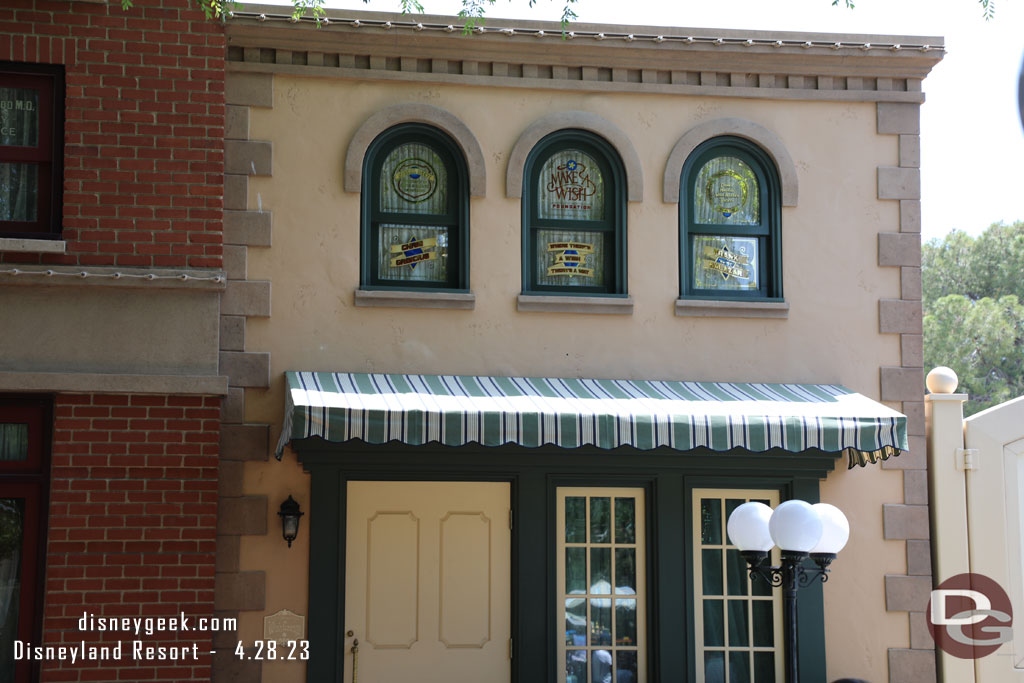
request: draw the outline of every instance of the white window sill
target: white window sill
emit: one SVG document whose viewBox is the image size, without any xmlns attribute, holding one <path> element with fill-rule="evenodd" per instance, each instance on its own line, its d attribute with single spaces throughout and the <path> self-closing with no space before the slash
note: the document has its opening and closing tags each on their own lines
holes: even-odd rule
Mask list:
<svg viewBox="0 0 1024 683">
<path fill-rule="evenodd" d="M 517 310 L 521 312 L 545 312 L 568 313 L 633 315 L 633 300 L 631 296 L 623 297 L 593 296 L 556 296 L 519 294 L 517 304 Z"/>
<path fill-rule="evenodd" d="M 0 238 L 0 251 L 32 253 L 54 253 L 61 254 L 65 253 L 66 247 L 66 242 L 61 240 L 49 240 L 14 238 Z"/>
<path fill-rule="evenodd" d="M 359 307 L 389 307 L 473 310 L 475 306 L 475 295 L 471 292 L 411 291 L 385 290 L 370 290 L 356 289 L 354 296 L 354 304 Z"/>
<path fill-rule="evenodd" d="M 784 319 L 788 318 L 789 308 L 788 302 L 782 301 L 746 301 L 724 300 L 682 299 L 677 299 L 675 303 L 675 315 L 682 317 L 723 317 L 746 318 L 767 318 Z"/>
</svg>

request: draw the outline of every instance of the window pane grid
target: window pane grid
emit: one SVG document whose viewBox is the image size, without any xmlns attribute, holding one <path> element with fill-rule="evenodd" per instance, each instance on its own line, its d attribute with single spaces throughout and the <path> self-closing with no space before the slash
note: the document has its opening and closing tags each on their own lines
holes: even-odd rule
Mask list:
<svg viewBox="0 0 1024 683">
<path fill-rule="evenodd" d="M 559 531 L 562 548 L 560 553 L 559 590 L 565 636 L 560 645 L 564 652 L 564 667 L 559 677 L 567 683 L 602 683 L 606 681 L 634 682 L 644 679 L 643 622 L 642 566 L 643 538 L 642 521 L 637 519 L 638 509 L 642 511 L 642 498 L 632 491 L 627 495 L 605 489 L 598 494 L 588 490 L 577 495 L 559 495 Z M 562 489 L 575 493 L 580 490 Z"/>
<path fill-rule="evenodd" d="M 753 683 L 772 683 L 782 680 L 781 663 L 781 605 L 778 596 L 761 581 L 753 582 L 748 575 L 745 562 L 735 547 L 729 543 L 726 528 L 729 514 L 742 503 L 755 500 L 771 505 L 777 504 L 777 493 L 766 497 L 765 492 L 719 491 L 694 491 L 693 553 L 695 572 L 694 591 L 698 606 L 695 613 L 699 679 L 711 683 L 719 681 L 747 681 Z"/>
</svg>

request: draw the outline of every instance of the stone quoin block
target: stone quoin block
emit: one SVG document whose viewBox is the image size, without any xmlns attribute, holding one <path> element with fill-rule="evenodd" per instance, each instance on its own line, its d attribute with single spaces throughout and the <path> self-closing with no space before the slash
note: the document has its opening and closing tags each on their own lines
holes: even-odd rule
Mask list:
<svg viewBox="0 0 1024 683">
<path fill-rule="evenodd" d="M 272 213 L 268 211 L 224 211 L 224 244 L 234 245 L 270 247 L 272 243 Z"/>
<path fill-rule="evenodd" d="M 248 176 L 241 174 L 226 174 L 224 178 L 224 210 L 248 210 Z"/>
<path fill-rule="evenodd" d="M 900 232 L 921 232 L 922 227 L 921 210 L 921 204 L 919 200 L 900 200 Z"/>
<path fill-rule="evenodd" d="M 908 575 L 932 575 L 932 563 L 930 547 L 930 542 L 923 540 L 907 540 L 906 545 L 907 569 Z"/>
<path fill-rule="evenodd" d="M 930 576 L 885 575 L 885 584 L 886 608 L 889 611 L 912 611 L 923 612 L 927 607 L 932 587 Z"/>
<path fill-rule="evenodd" d="M 241 659 L 235 655 L 235 643 L 233 642 L 218 647 L 212 658 L 212 680 L 218 683 L 262 683 L 262 662 L 255 659 Z"/>
<path fill-rule="evenodd" d="M 916 135 L 899 135 L 899 164 L 901 167 L 920 168 L 920 136 Z"/>
<path fill-rule="evenodd" d="M 923 367 L 923 336 L 920 334 L 901 334 L 901 364 L 905 367 Z"/>
<path fill-rule="evenodd" d="M 879 333 L 905 333 L 920 334 L 922 330 L 922 305 L 920 301 L 906 301 L 898 299 L 879 299 Z"/>
<path fill-rule="evenodd" d="M 881 463 L 882 468 L 890 470 L 925 470 L 927 467 L 927 456 L 926 441 L 923 436 L 908 436 L 909 447 L 907 451 L 902 452 L 898 457 L 892 457 Z"/>
<path fill-rule="evenodd" d="M 911 643 L 911 648 L 919 650 L 934 650 L 935 644 L 928 628 L 925 612 L 911 612 L 909 615 L 910 621 Z"/>
<path fill-rule="evenodd" d="M 890 648 L 888 652 L 889 666 L 889 683 L 936 683 L 936 662 L 934 650 L 921 650 Z"/>
<path fill-rule="evenodd" d="M 225 173 L 264 176 L 272 176 L 273 148 L 272 142 L 267 141 L 240 140 L 224 140 Z"/>
<path fill-rule="evenodd" d="M 925 505 L 883 504 L 883 525 L 884 537 L 888 540 L 926 540 L 930 538 L 928 507 Z"/>
<path fill-rule="evenodd" d="M 218 512 L 217 519 L 219 535 L 264 535 L 267 531 L 267 512 L 268 506 L 267 497 L 263 495 L 231 498 L 221 498 L 218 502 Z M 218 609 L 236 609 L 231 607 L 218 607 Z"/>
<path fill-rule="evenodd" d="M 881 383 L 881 400 L 894 402 L 923 400 L 924 390 L 924 377 L 922 368 L 883 367 L 880 369 Z"/>
<path fill-rule="evenodd" d="M 910 199 L 919 200 L 921 196 L 920 170 L 915 168 L 883 167 L 877 168 L 877 199 Z"/>
<path fill-rule="evenodd" d="M 905 401 L 902 405 L 902 411 L 907 418 L 908 428 L 908 436 L 925 436 L 925 426 L 924 405 L 923 401 Z"/>
<path fill-rule="evenodd" d="M 905 300 L 918 300 L 922 299 L 922 277 L 921 268 L 909 266 L 901 266 L 901 297 Z"/>
<path fill-rule="evenodd" d="M 220 352 L 220 374 L 229 377 L 229 386 L 248 387 L 260 387 L 265 388 L 270 386 L 270 354 L 266 352 Z"/>
<path fill-rule="evenodd" d="M 238 316 L 222 315 L 220 318 L 220 350 L 225 351 L 244 351 L 245 333 L 245 316 Z"/>
<path fill-rule="evenodd" d="M 877 134 L 920 135 L 920 105 L 915 103 L 899 103 L 879 102 L 877 106 Z"/>
<path fill-rule="evenodd" d="M 229 280 L 247 280 L 247 247 L 236 245 L 225 245 L 223 248 L 223 267 Z"/>
<path fill-rule="evenodd" d="M 273 107 L 273 75 L 263 73 L 250 73 L 228 72 L 225 79 L 225 102 L 229 105 L 236 105 L 266 107 Z"/>
<path fill-rule="evenodd" d="M 928 483 L 926 470 L 904 470 L 903 474 L 904 480 L 904 503 L 914 505 L 927 505 L 929 500 Z"/>
<path fill-rule="evenodd" d="M 253 571 L 251 572 L 225 573 L 216 575 L 216 582 L 214 606 L 216 610 L 240 611 L 253 610 L 263 610 L 265 606 L 265 571 Z"/>
<path fill-rule="evenodd" d="M 271 283 L 267 281 L 251 281 L 229 280 L 221 300 L 221 315 L 237 315 L 253 317 L 269 317 L 271 313 Z"/>
<path fill-rule="evenodd" d="M 225 139 L 240 139 L 244 140 L 249 138 L 249 119 L 250 109 L 246 106 L 229 105 L 226 107 L 225 130 Z"/>
<path fill-rule="evenodd" d="M 220 436 L 220 459 L 250 461 L 266 461 L 269 456 L 269 425 L 257 424 L 248 424 L 244 425 L 222 425 Z"/>
<path fill-rule="evenodd" d="M 921 242 L 920 235 L 915 233 L 892 233 L 884 232 L 878 234 L 878 266 L 909 266 L 920 267 L 921 261 Z"/>
<path fill-rule="evenodd" d="M 216 572 L 221 573 L 234 573 L 239 571 L 240 563 L 240 545 L 241 537 L 237 535 L 219 535 L 216 540 L 217 544 L 216 557 Z"/>
<path fill-rule="evenodd" d="M 244 389 L 239 387 L 229 387 L 228 392 L 224 399 L 222 404 L 221 419 L 223 424 L 239 424 L 244 422 L 244 407 L 245 403 L 244 394 Z"/>
<path fill-rule="evenodd" d="M 240 497 L 244 494 L 243 480 L 245 463 L 241 461 L 222 460 L 219 464 L 218 489 L 218 496 L 222 502 L 231 498 Z"/>
</svg>

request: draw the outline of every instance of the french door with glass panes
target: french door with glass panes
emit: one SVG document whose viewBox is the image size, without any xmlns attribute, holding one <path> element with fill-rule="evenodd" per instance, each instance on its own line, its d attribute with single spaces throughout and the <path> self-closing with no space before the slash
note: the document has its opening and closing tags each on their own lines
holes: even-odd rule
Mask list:
<svg viewBox="0 0 1024 683">
<path fill-rule="evenodd" d="M 559 488 L 557 494 L 556 551 L 559 634 L 558 665 L 560 683 L 643 683 L 646 679 L 646 623 L 644 490 L 632 488 L 588 488 Z"/>
<path fill-rule="evenodd" d="M 746 565 L 737 548 L 730 543 L 726 530 L 727 518 L 739 505 L 754 500 L 774 507 L 780 502 L 777 490 L 694 489 L 691 538 L 694 573 L 694 625 L 697 682 L 702 683 L 781 683 L 783 679 L 783 639 L 780 594 L 762 579 L 750 580 Z M 774 549 L 771 560 L 778 565 L 778 549 Z"/>
</svg>

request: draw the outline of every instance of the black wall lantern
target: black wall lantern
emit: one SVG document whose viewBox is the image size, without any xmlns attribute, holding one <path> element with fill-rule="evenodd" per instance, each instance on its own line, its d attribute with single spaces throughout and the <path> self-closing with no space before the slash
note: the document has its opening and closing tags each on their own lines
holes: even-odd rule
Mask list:
<svg viewBox="0 0 1024 683">
<path fill-rule="evenodd" d="M 299 526 L 300 518 L 304 513 L 300 511 L 300 504 L 289 495 L 286 501 L 281 504 L 278 514 L 282 520 L 283 538 L 287 541 L 289 549 L 297 536 Z"/>
</svg>

